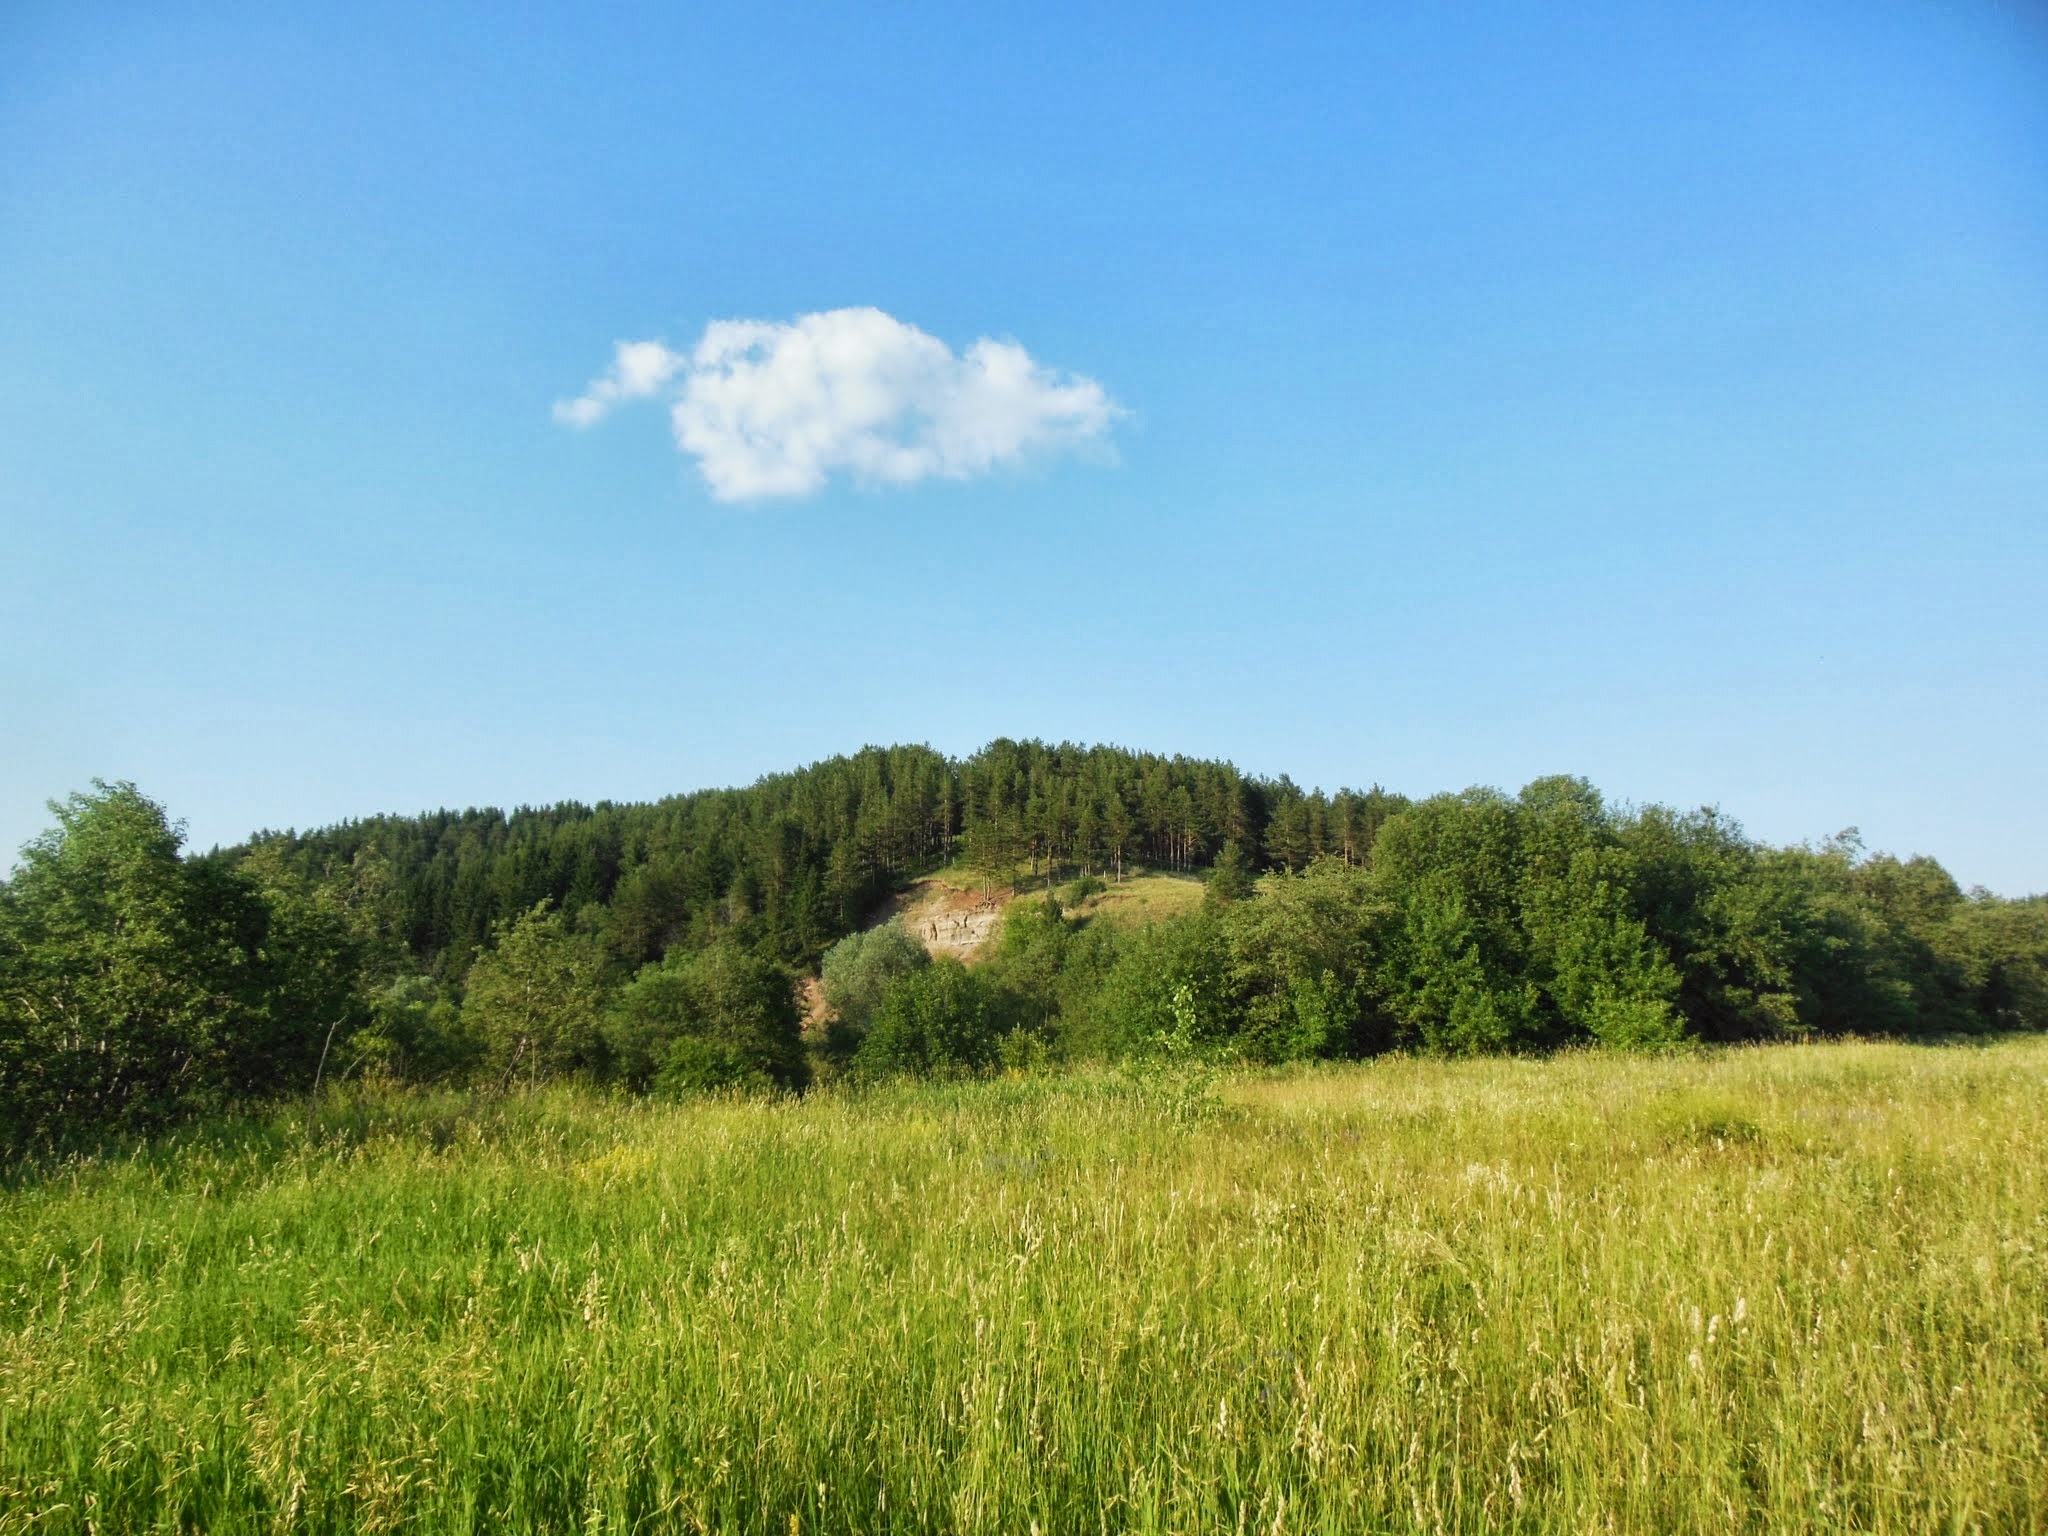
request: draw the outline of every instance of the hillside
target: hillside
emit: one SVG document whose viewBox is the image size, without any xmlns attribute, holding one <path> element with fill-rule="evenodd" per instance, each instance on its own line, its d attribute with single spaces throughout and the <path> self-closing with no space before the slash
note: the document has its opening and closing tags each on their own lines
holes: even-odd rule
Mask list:
<svg viewBox="0 0 2048 1536">
<path fill-rule="evenodd" d="M 1445 1054 L 1535 1052 L 1588 1043 L 1655 1051 L 1708 1042 L 1871 1034 L 1924 1038 L 2048 1027 L 2048 902 L 1965 893 L 1935 860 L 1868 853 L 1852 838 L 1773 848 L 1714 811 L 1612 806 L 1585 780 L 1559 777 L 1410 801 L 1375 790 L 1326 796 L 1190 759 L 1005 740 L 957 763 L 922 748 L 873 748 L 758 783 L 647 804 L 382 818 L 184 859 L 170 814 L 130 784 L 73 796 L 0 896 L 0 1131 L 14 1152 L 112 1130 L 149 1132 L 205 1108 L 355 1078 L 466 1084 L 481 1091 L 568 1077 L 668 1097 L 714 1090 L 793 1091 L 834 1076 L 942 1075 L 1167 1056 L 1270 1063 L 1420 1050 Z M 899 941 L 873 919 L 893 911 L 906 921 Z"/>
<path fill-rule="evenodd" d="M 1193 913 L 1201 906 L 1205 885 L 1195 873 L 1157 873 L 1134 867 L 1123 880 L 1112 883 L 1090 880 L 1083 895 L 1046 878 L 1030 879 L 1030 892 L 1011 896 L 1006 887 L 992 891 L 973 881 L 973 873 L 957 866 L 914 880 L 867 916 L 860 928 L 867 931 L 897 921 L 933 955 L 950 954 L 967 961 L 978 957 L 999 933 L 1005 912 L 1019 903 L 1041 902 L 1047 889 L 1059 895 L 1066 918 L 1078 928 L 1097 921 L 1116 927 L 1136 926 Z"/>
<path fill-rule="evenodd" d="M 870 914 L 862 927 L 872 929 L 887 923 L 897 923 L 932 954 L 951 954 L 964 960 L 977 955 L 999 926 L 1006 897 L 957 882 L 960 872 L 951 871 L 916 879 Z"/>
<path fill-rule="evenodd" d="M 1139 926 L 1192 914 L 1201 906 L 1205 886 L 1198 876 L 1185 873 L 1142 872 L 1115 883 L 1103 883 L 1100 889 L 1067 903 L 1066 912 L 1078 923 L 1099 921 L 1118 926 Z"/>
<path fill-rule="evenodd" d="M 914 877 L 950 868 L 955 885 L 984 891 L 1088 872 L 1114 876 L 1129 865 L 1179 873 L 1204 869 L 1227 842 L 1257 865 L 1299 870 L 1320 856 L 1361 859 L 1383 821 L 1407 802 L 1380 790 L 1305 791 L 1290 780 L 1246 777 L 1231 764 L 1108 747 L 999 740 L 963 760 L 918 747 L 871 747 L 734 789 L 697 791 L 649 804 L 577 804 L 374 817 L 314 831 L 257 833 L 248 846 L 212 855 L 231 865 L 257 849 L 289 869 L 374 906 L 385 934 L 442 977 L 457 981 L 497 927 L 544 901 L 570 912 L 599 911 L 621 957 L 639 963 L 730 930 L 792 964 L 807 965 Z"/>
</svg>

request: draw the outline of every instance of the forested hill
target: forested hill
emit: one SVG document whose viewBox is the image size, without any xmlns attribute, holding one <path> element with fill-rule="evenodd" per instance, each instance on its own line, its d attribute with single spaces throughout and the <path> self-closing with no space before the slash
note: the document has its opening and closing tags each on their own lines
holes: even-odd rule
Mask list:
<svg viewBox="0 0 2048 1536">
<path fill-rule="evenodd" d="M 235 865 L 259 848 L 314 884 L 341 892 L 419 963 L 454 981 L 501 924 L 547 901 L 580 926 L 604 928 L 619 959 L 636 963 L 726 936 L 792 964 L 811 964 L 907 875 L 960 859 L 992 886 L 1050 873 L 1118 873 L 1127 862 L 1180 870 L 1207 868 L 1225 844 L 1234 844 L 1251 866 L 1299 870 L 1323 855 L 1362 861 L 1379 825 L 1406 801 L 1381 791 L 1306 792 L 1289 780 L 1248 777 L 1228 763 L 1123 750 L 1003 739 L 960 761 L 921 746 L 872 747 L 762 779 L 748 788 L 698 791 L 647 804 L 596 804 L 375 817 L 307 833 L 265 833 L 210 858 Z"/>
<path fill-rule="evenodd" d="M 1407 801 L 1377 790 L 1324 796 L 1208 761 L 1003 739 L 960 762 L 921 747 L 873 748 L 737 788 L 648 803 L 383 817 L 185 858 L 167 811 L 127 783 L 72 795 L 0 890 L 0 1155 L 113 1129 L 148 1130 L 204 1109 L 348 1077 L 467 1083 L 486 1091 L 565 1074 L 659 1093 L 802 1086 L 822 1075 L 952 1072 L 1107 1059 L 1278 1061 L 1413 1049 L 1465 1053 L 1598 1041 L 1629 1048 L 1852 1031 L 1915 1034 L 2048 1027 L 2048 900 L 1966 895 L 1933 859 L 1866 855 L 1852 837 L 1781 849 L 1755 842 L 1715 811 L 1609 807 L 1591 784 L 1566 776 Z M 900 924 L 861 926 L 890 891 L 940 866 L 1012 900 L 975 966 L 931 953 Z M 1133 866 L 1208 872 L 1196 906 L 1145 926 L 1094 922 L 1089 901 Z M 819 977 L 800 1009 L 799 972 Z"/>
</svg>

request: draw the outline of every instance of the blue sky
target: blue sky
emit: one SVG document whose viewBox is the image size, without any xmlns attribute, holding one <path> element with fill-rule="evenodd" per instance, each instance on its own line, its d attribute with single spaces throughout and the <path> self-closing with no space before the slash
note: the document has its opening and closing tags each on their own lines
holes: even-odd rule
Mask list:
<svg viewBox="0 0 2048 1536">
<path fill-rule="evenodd" d="M 2048 21 L 2016 3 L 1701 6 L 801 8 L 51 5 L 16 0 L 0 16 L 0 847 L 47 825 L 43 802 L 99 777 L 136 779 L 207 843 L 382 810 L 651 796 L 753 777 L 874 741 L 920 740 L 959 753 L 1006 733 L 1227 756 L 1249 771 L 1420 792 L 1575 771 L 1621 800 L 1719 804 L 1759 836 L 1794 842 L 1857 824 L 1872 848 L 1937 854 L 1962 879 L 2011 894 L 2048 887 Z M 904 396 L 903 434 L 938 429 L 982 337 L 1028 351 L 1035 389 L 1099 387 L 1107 413 L 891 484 L 829 461 L 808 493 L 722 499 L 670 423 L 712 321 L 796 319 L 869 307 L 939 344 L 945 367 Z M 660 341 L 682 372 L 582 429 L 554 417 L 610 365 L 616 341 Z"/>
</svg>

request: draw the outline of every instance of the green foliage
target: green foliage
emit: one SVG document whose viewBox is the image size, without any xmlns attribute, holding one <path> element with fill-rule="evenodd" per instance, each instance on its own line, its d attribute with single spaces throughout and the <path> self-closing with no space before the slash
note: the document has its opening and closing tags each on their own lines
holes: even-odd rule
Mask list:
<svg viewBox="0 0 2048 1536">
<path fill-rule="evenodd" d="M 1766 851 L 1759 862 L 1764 880 L 1775 894 L 1782 913 L 1786 966 L 1798 1002 L 1799 1028 L 1832 1034 L 1860 1030 L 1876 1033 L 1910 1032 L 1916 1022 L 1912 982 L 1897 963 L 1901 957 L 1878 910 L 1857 891 L 1854 870 L 1855 848 L 1839 842 L 1817 850 L 1802 848 Z"/>
<path fill-rule="evenodd" d="M 1099 747 L 1001 739 L 961 761 L 918 747 L 868 748 L 734 790 L 703 791 L 644 805 L 578 804 L 372 818 L 306 834 L 261 833 L 254 839 L 312 883 L 335 891 L 372 951 L 375 981 L 428 970 L 456 983 L 499 926 L 545 900 L 582 925 L 586 911 L 599 911 L 611 953 L 630 966 L 730 939 L 792 965 L 809 966 L 906 877 L 960 860 L 988 886 L 1005 887 L 1026 872 L 1054 884 L 1067 872 L 1122 875 L 1128 862 L 1180 873 L 1206 866 L 1224 842 L 1235 843 L 1250 868 L 1328 853 L 1354 863 L 1366 857 L 1379 824 L 1401 801 L 1379 790 L 1323 796 L 1290 783 L 1245 778 L 1230 764 Z M 1266 830 L 1286 826 L 1285 858 L 1268 859 Z"/>
<path fill-rule="evenodd" d="M 1458 1055 L 1542 1048 L 1583 1039 L 1632 1050 L 1666 1050 L 1692 1041 L 1826 1033 L 1943 1031 L 2039 1016 L 2043 968 L 2020 903 L 1969 904 L 1932 861 L 1865 860 L 1851 838 L 1812 849 L 1763 849 L 1709 811 L 1683 817 L 1655 808 L 1617 818 L 1585 781 L 1561 777 L 1534 782 L 1514 799 L 1482 789 L 1385 810 L 1363 864 L 1328 856 L 1270 876 L 1234 899 L 1236 861 L 1220 854 L 1202 916 L 1120 936 L 1091 923 L 1077 934 L 1029 904 L 1016 904 L 988 968 L 1063 1056 L 1103 1058 L 1190 1055 L 1277 1062 L 1409 1046 Z"/>
<path fill-rule="evenodd" d="M 605 1052 L 599 1022 L 604 1002 L 603 955 L 591 935 L 571 933 L 561 913 L 541 904 L 498 930 L 495 947 L 479 955 L 470 970 L 463 1010 L 464 1021 L 484 1044 L 486 1068 L 502 1083 L 517 1077 L 533 1080 L 574 1072 L 594 1072 L 604 1066 Z"/>
<path fill-rule="evenodd" d="M 1709 809 L 1680 816 L 1662 807 L 1649 807 L 1616 829 L 1619 845 L 1631 855 L 1634 903 L 1649 931 L 1659 937 L 1680 976 L 1676 1008 L 1692 1032 L 1707 1040 L 1761 1039 L 1800 1033 L 1803 1028 L 1794 962 L 1797 914 L 1790 900 L 1793 890 L 1768 878 L 1762 850 L 1742 836 L 1739 827 Z"/>
<path fill-rule="evenodd" d="M 872 749 L 749 786 L 644 805 L 380 819 L 187 860 L 162 811 L 125 785 L 74 798 L 0 895 L 0 1102 L 15 1147 L 103 1129 L 150 1130 L 206 1104 L 307 1086 L 320 1074 L 496 1084 L 568 1074 L 615 1078 L 639 1091 L 804 1082 L 789 973 L 820 961 L 829 1058 L 871 1074 L 1097 1059 L 1287 1062 L 1404 1049 L 1468 1055 L 1593 1041 L 1624 1049 L 1848 1033 L 1905 1035 L 2048 1027 L 2048 906 L 1963 894 L 1935 861 L 1867 856 L 1852 832 L 1816 846 L 1768 848 L 1713 811 L 1611 810 L 1584 779 L 1540 778 L 1513 797 L 1482 788 L 1412 803 L 1378 790 L 1327 796 L 1216 764 L 1099 748 L 1002 740 L 958 763 L 919 748 Z M 927 978 L 924 947 L 896 926 L 838 937 L 911 872 L 957 857 L 992 881 L 1080 872 L 1065 893 L 1012 902 L 977 971 Z M 640 972 L 615 1006 L 613 981 Z"/>
<path fill-rule="evenodd" d="M 1424 1047 L 1451 1054 L 1493 1053 L 1540 1040 L 1539 997 L 1533 984 L 1517 979 L 1519 969 L 1498 954 L 1486 912 L 1474 913 L 1470 897 L 1449 880 L 1430 880 L 1404 893 L 1400 926 L 1391 945 L 1386 973 L 1389 1009 Z"/>
<path fill-rule="evenodd" d="M 871 1077 L 983 1070 L 997 1061 L 1001 1039 L 1012 1025 L 1000 990 L 985 977 L 950 956 L 940 956 L 928 966 L 901 977 L 884 995 L 852 1062 L 857 1073 Z"/>
<path fill-rule="evenodd" d="M 666 1098 L 717 1089 L 800 1089 L 809 1081 L 809 1069 L 802 1047 L 799 1016 L 791 977 L 779 966 L 728 943 L 645 967 L 620 991 L 605 1020 L 604 1031 L 618 1075 L 632 1088 L 654 1090 Z"/>
<path fill-rule="evenodd" d="M 1005 987 L 1014 999 L 1013 1012 L 1017 1025 L 1033 1032 L 1049 1023 L 1057 1002 L 1060 976 L 1073 935 L 1059 900 L 1049 895 L 1013 901 L 1004 912 L 998 940 L 987 966 L 990 977 Z"/>
<path fill-rule="evenodd" d="M 2048 896 L 2021 901 L 2003 901 L 1979 894 L 1950 910 L 1939 932 L 1940 951 L 1961 978 L 1975 1004 L 1980 1028 L 2048 1030 Z"/>
<path fill-rule="evenodd" d="M 1074 1053 L 1099 1058 L 1209 1054 L 1226 1048 L 1236 1017 L 1236 991 L 1219 920 L 1212 914 L 1204 913 L 1130 930 L 1092 956 L 1102 962 L 1091 989 L 1070 995 L 1064 1021 Z"/>
<path fill-rule="evenodd" d="M 448 984 L 428 974 L 397 978 L 379 991 L 369 1002 L 369 1022 L 347 1041 L 353 1069 L 366 1076 L 418 1083 L 441 1081 L 462 1075 L 483 1059 L 483 1045 L 465 1025 L 459 1005 Z"/>
<path fill-rule="evenodd" d="M 133 784 L 96 784 L 94 791 L 51 806 L 59 825 L 25 848 L 20 870 L 0 895 L 0 1148 L 47 1143 L 105 1130 L 146 1131 L 226 1099 L 310 1082 L 327 1039 L 355 1022 L 354 957 L 342 927 L 304 893 L 208 862 L 180 858 L 181 835 Z"/>
<path fill-rule="evenodd" d="M 1395 913 L 1362 870 L 1325 857 L 1297 875 L 1269 875 L 1258 900 L 1233 903 L 1224 922 L 1234 993 L 1244 1000 L 1237 1048 L 1251 1059 L 1275 1062 L 1367 1053 L 1390 1043 L 1394 1024 L 1383 1010 L 1377 985 Z"/>
<path fill-rule="evenodd" d="M 1988 1010 L 1980 1006 L 1979 987 L 1954 939 L 1969 904 L 1953 878 L 1934 860 L 1922 857 L 1901 861 L 1886 854 L 1855 862 L 1847 874 L 1851 889 L 1872 915 L 1875 939 L 1885 952 L 1885 965 L 1909 991 L 1907 1029 L 1967 1031 L 1988 1027 Z"/>
<path fill-rule="evenodd" d="M 1538 990 L 1527 975 L 1528 939 L 1519 919 L 1520 821 L 1515 805 L 1494 791 L 1475 790 L 1430 799 L 1392 817 L 1381 829 L 1373 860 L 1374 883 L 1394 910 L 1382 975 L 1387 1007 L 1409 1038 L 1431 1049 L 1464 1054 L 1540 1044 L 1546 1034 Z"/>
<path fill-rule="evenodd" d="M 282 862 L 257 857 L 230 871 L 203 860 L 188 866 L 188 874 L 203 887 L 201 901 L 216 911 L 232 905 L 246 886 L 254 886 L 264 909 L 260 959 L 267 978 L 258 990 L 260 1005 L 233 1037 L 223 1064 L 227 1088 L 236 1095 L 261 1094 L 319 1073 L 338 1042 L 344 1048 L 369 1016 L 364 998 L 374 972 L 372 942 L 338 892 L 312 884 Z"/>
<path fill-rule="evenodd" d="M 1684 1025 L 1672 1006 L 1679 988 L 1678 972 L 1637 915 L 1634 897 L 1634 860 L 1618 839 L 1597 791 L 1584 781 L 1559 777 L 1533 782 L 1519 796 L 1521 877 L 1517 896 L 1531 970 L 1552 1014 L 1566 1031 L 1632 1049 L 1675 1046 L 1683 1037 Z"/>
<path fill-rule="evenodd" d="M 1222 844 L 1206 883 L 1205 900 L 1212 905 L 1223 905 L 1249 897 L 1255 888 L 1252 872 L 1239 844 L 1233 839 Z"/>
<path fill-rule="evenodd" d="M 1064 907 L 1071 908 L 1077 906 L 1091 897 L 1101 894 L 1109 888 L 1107 883 L 1098 876 L 1089 873 L 1078 877 L 1063 888 L 1060 898 Z"/>
<path fill-rule="evenodd" d="M 821 982 L 826 1002 L 841 1023 L 856 1036 L 865 1032 L 882 1000 L 896 982 L 931 963 L 928 951 L 906 930 L 899 918 L 862 933 L 848 935 L 825 953 L 821 966 Z"/>
</svg>

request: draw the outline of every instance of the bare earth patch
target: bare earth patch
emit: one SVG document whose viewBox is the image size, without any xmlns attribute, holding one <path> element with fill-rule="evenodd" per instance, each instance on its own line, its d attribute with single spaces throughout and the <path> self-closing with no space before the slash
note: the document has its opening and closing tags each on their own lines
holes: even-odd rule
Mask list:
<svg viewBox="0 0 2048 1536">
<path fill-rule="evenodd" d="M 1015 897 L 1006 887 L 987 897 L 975 886 L 959 884 L 943 873 L 917 880 L 873 912 L 864 926 L 871 929 L 896 919 L 933 954 L 950 954 L 972 964 L 998 929 L 1003 911 Z M 1081 923 L 1098 918 L 1117 926 L 1141 925 L 1197 909 L 1205 886 L 1197 876 L 1173 873 L 1136 873 L 1075 905 L 1068 915 Z M 1042 896 L 1042 882 L 1030 896 Z"/>
<path fill-rule="evenodd" d="M 1007 898 L 1002 893 L 985 898 L 978 889 L 963 888 L 940 878 L 919 879 L 875 913 L 868 924 L 871 928 L 895 918 L 933 954 L 948 954 L 970 961 L 994 932 Z"/>
</svg>

